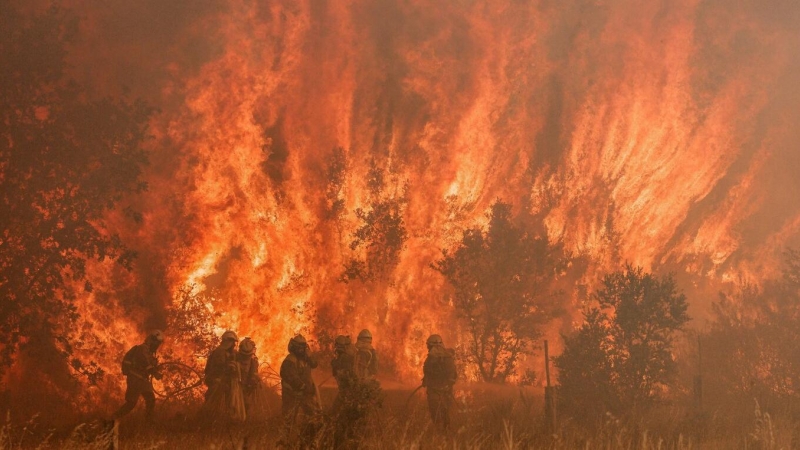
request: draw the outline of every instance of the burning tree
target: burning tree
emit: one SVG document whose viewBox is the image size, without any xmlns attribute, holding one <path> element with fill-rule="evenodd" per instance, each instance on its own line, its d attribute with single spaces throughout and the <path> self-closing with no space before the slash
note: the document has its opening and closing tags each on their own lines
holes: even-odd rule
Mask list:
<svg viewBox="0 0 800 450">
<path fill-rule="evenodd" d="M 386 174 L 373 160 L 368 175 L 367 184 L 370 194 L 370 208 L 365 210 L 360 208 L 354 211 L 361 224 L 355 231 L 350 247 L 353 250 L 364 249 L 365 259 L 354 258 L 348 261 L 342 277 L 343 281 L 358 279 L 366 281 L 379 280 L 385 280 L 399 261 L 399 256 L 407 237 L 407 233 L 403 218 L 403 210 L 406 203 L 405 188 L 400 196 L 391 195 L 387 191 Z"/>
<path fill-rule="evenodd" d="M 625 408 L 647 406 L 659 397 L 674 375 L 676 368 L 672 355 L 674 333 L 682 328 L 688 320 L 686 297 L 678 291 L 672 275 L 660 278 L 628 264 L 624 269 L 604 276 L 601 288 L 592 296 L 595 304 L 584 311 L 584 322 L 574 335 L 564 337 L 565 343 L 564 352 L 554 360 L 559 370 L 559 380 L 565 409 L 577 416 L 600 413 L 607 411 L 618 413 Z"/>
<path fill-rule="evenodd" d="M 209 306 L 216 302 L 216 298 L 213 293 L 201 292 L 195 292 L 196 288 L 194 285 L 185 285 L 180 288 L 175 297 L 172 307 L 168 310 L 167 327 L 178 345 L 186 348 L 187 352 L 192 355 L 193 359 L 204 358 L 215 348 L 219 340 L 214 330 L 217 325 L 218 313 L 214 313 Z"/>
<path fill-rule="evenodd" d="M 324 217 L 329 220 L 340 220 L 345 211 L 345 202 L 342 195 L 346 179 L 348 163 L 346 152 L 342 147 L 335 147 L 327 159 L 326 176 L 327 183 L 325 195 L 325 210 Z"/>
<path fill-rule="evenodd" d="M 407 185 L 404 184 L 399 193 L 390 189 L 386 172 L 373 160 L 370 165 L 367 180 L 367 186 L 369 190 L 369 209 L 358 208 L 355 212 L 359 225 L 354 234 L 349 248 L 359 255 L 346 261 L 344 270 L 339 279 L 343 282 L 359 281 L 367 284 L 367 292 L 373 295 L 380 285 L 389 281 L 393 272 L 400 260 L 400 256 L 408 236 L 403 216 L 407 202 L 406 195 Z M 377 305 L 376 314 L 381 323 L 385 322 L 389 307 L 384 295 L 378 295 L 381 299 Z"/>
<path fill-rule="evenodd" d="M 800 252 L 789 249 L 786 253 L 782 277 L 776 280 L 765 280 L 761 286 L 743 285 L 736 293 L 720 294 L 720 298 L 714 305 L 714 318 L 709 331 L 701 335 L 704 352 L 704 364 L 719 368 L 708 375 L 708 384 L 721 389 L 726 393 L 749 399 L 756 397 L 760 403 L 769 406 L 770 400 L 794 398 L 800 397 L 800 346 L 796 345 L 800 337 Z"/>
<path fill-rule="evenodd" d="M 540 326 L 551 319 L 556 311 L 554 304 L 555 296 L 549 286 L 563 266 L 561 245 L 551 245 L 546 236 L 536 238 L 512 222 L 511 205 L 498 200 L 492 205 L 488 230 L 473 228 L 465 230 L 461 241 L 454 251 L 443 250 L 443 258 L 434 264 L 434 268 L 443 274 L 454 288 L 454 304 L 456 312 L 465 322 L 468 331 L 467 360 L 475 365 L 482 380 L 501 383 L 514 374 L 520 356 L 533 352 L 533 343 L 540 335 Z"/>
<path fill-rule="evenodd" d="M 113 260 L 129 268 L 133 255 L 117 236 L 109 232 L 104 222 L 106 212 L 117 204 L 124 195 L 144 190 L 140 172 L 147 159 L 142 144 L 145 139 L 149 110 L 141 104 L 118 99 L 91 100 L 91 95 L 66 77 L 63 44 L 69 38 L 70 22 L 56 8 L 37 18 L 21 17 L 7 4 L 0 20 L 0 65 L 4 68 L 0 73 L 0 299 L 0 371 L 11 364 L 18 349 L 30 349 L 30 354 L 43 360 L 58 360 L 71 354 L 69 334 L 78 313 L 73 301 L 83 291 L 92 291 L 92 284 L 85 279 L 88 260 Z M 73 369 L 83 372 L 90 368 L 73 359 Z"/>
</svg>

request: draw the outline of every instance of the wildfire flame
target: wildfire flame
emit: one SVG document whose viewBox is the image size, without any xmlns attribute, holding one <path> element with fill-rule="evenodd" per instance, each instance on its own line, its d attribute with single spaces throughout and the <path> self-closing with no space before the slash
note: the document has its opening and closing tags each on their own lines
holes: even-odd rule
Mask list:
<svg viewBox="0 0 800 450">
<path fill-rule="evenodd" d="M 161 326 L 179 288 L 191 285 L 195 293 L 213 292 L 218 330 L 231 329 L 256 341 L 260 357 L 275 366 L 283 356 L 288 338 L 301 331 L 314 336 L 371 329 L 377 346 L 400 379 L 417 379 L 426 334 L 439 330 L 451 344 L 459 341 L 443 278 L 429 266 L 470 227 L 485 225 L 487 208 L 497 197 L 513 203 L 517 214 L 540 219 L 547 236 L 592 261 L 586 280 L 627 260 L 650 269 L 672 269 L 718 284 L 773 275 L 782 249 L 799 241 L 800 209 L 797 204 L 798 80 L 796 9 L 787 2 L 775 2 L 774 13 L 754 5 L 711 0 L 591 2 L 287 1 L 210 1 L 195 9 L 113 1 L 105 7 L 80 5 L 82 40 L 70 52 L 74 75 L 105 93 L 123 84 L 161 109 L 151 122 L 153 141 L 148 193 L 130 202 L 143 212 L 144 222 L 136 227 L 120 217 L 110 218 L 127 243 L 140 252 L 135 273 L 124 275 L 101 263 L 92 268 L 96 289 L 79 303 L 84 323 L 116 342 L 119 353 L 145 326 Z M 361 222 L 355 211 L 369 211 L 377 200 L 368 183 L 375 169 L 385 178 L 378 199 L 398 201 L 407 237 L 395 263 L 377 281 L 340 282 L 347 261 L 364 256 L 364 248 L 350 248 Z M 138 307 L 124 306 L 131 297 L 139 298 Z M 103 361 L 113 372 L 117 360 Z"/>
</svg>

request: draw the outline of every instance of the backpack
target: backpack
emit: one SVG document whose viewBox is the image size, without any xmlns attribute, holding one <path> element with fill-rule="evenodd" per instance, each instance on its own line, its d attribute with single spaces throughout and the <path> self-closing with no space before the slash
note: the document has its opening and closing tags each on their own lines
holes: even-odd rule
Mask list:
<svg viewBox="0 0 800 450">
<path fill-rule="evenodd" d="M 355 353 L 354 368 L 356 375 L 359 380 L 365 380 L 371 378 L 372 376 L 370 369 L 373 357 L 372 349 L 368 347 L 355 347 Z"/>
<path fill-rule="evenodd" d="M 344 349 L 342 353 L 335 358 L 331 364 L 335 366 L 337 383 L 339 383 L 340 387 L 348 387 L 354 384 L 356 377 L 355 363 L 357 352 L 355 346 L 349 343 Z"/>
<path fill-rule="evenodd" d="M 135 366 L 135 352 L 138 346 L 134 346 L 125 354 L 122 360 L 121 365 L 121 370 L 123 375 L 127 376 L 131 375 L 131 371 Z"/>
<path fill-rule="evenodd" d="M 434 347 L 429 352 L 425 367 L 427 369 L 425 375 L 429 383 L 435 385 L 451 385 L 456 377 L 454 351 L 453 349 L 446 349 L 443 347 Z"/>
</svg>

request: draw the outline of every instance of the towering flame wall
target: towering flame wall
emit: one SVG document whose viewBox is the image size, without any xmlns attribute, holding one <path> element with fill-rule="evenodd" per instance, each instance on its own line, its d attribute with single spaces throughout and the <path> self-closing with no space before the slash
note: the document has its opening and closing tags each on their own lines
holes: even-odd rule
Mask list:
<svg viewBox="0 0 800 450">
<path fill-rule="evenodd" d="M 163 326 L 164 315 L 181 286 L 213 296 L 218 329 L 231 328 L 256 340 L 262 358 L 275 365 L 293 333 L 352 332 L 368 326 L 400 377 L 413 378 L 428 331 L 439 330 L 452 342 L 458 338 L 444 280 L 429 265 L 458 240 L 463 228 L 485 224 L 486 209 L 497 197 L 512 203 L 520 220 L 592 261 L 584 282 L 626 260 L 656 270 L 675 270 L 701 285 L 773 275 L 782 248 L 796 243 L 800 226 L 799 133 L 800 106 L 799 8 L 790 0 L 728 2 L 722 0 L 632 1 L 426 1 L 260 1 L 233 0 L 193 2 L 76 2 L 82 37 L 69 52 L 74 74 L 101 94 L 115 93 L 122 84 L 160 109 L 151 122 L 153 141 L 148 194 L 129 201 L 145 215 L 137 227 L 117 216 L 110 219 L 140 256 L 134 274 L 121 274 L 107 266 L 94 267 L 95 293 L 81 301 L 87 328 L 114 337 L 119 352 L 144 326 Z M 339 282 L 347 260 L 364 257 L 364 246 L 351 249 L 354 233 L 363 223 L 355 210 L 369 211 L 382 201 L 399 205 L 407 237 L 396 259 L 374 281 Z M 384 178 L 380 190 L 368 188 L 375 172 Z"/>
</svg>

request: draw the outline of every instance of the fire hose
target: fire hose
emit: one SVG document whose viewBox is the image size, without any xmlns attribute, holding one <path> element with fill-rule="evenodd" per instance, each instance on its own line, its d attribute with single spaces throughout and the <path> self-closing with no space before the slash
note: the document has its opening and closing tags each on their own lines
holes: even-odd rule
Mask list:
<svg viewBox="0 0 800 450">
<path fill-rule="evenodd" d="M 410 402 L 414 396 L 419 390 L 423 388 L 423 385 L 420 385 L 413 391 L 411 393 L 408 397 L 406 401 L 404 409 L 405 407 L 406 411 Z"/>
<path fill-rule="evenodd" d="M 315 384 L 315 393 L 317 401 L 318 404 L 321 409 L 323 406 L 321 398 L 320 389 L 326 382 L 333 378 L 333 376 L 330 376 L 318 384 Z"/>
<path fill-rule="evenodd" d="M 411 401 L 417 392 L 425 386 L 421 385 L 414 389 L 408 397 L 405 403 L 404 409 L 407 410 Z M 449 399 L 451 400 L 458 410 L 463 412 L 463 408 L 459 404 L 452 392 L 450 392 Z"/>
<path fill-rule="evenodd" d="M 154 388 L 154 393 L 161 398 L 168 399 L 197 388 L 203 385 L 204 378 L 198 370 L 188 365 L 178 362 L 166 362 L 159 364 L 154 371 L 159 372 L 165 368 L 181 369 L 183 371 L 187 371 L 192 373 L 197 377 L 197 381 L 190 385 L 182 387 L 176 390 L 169 392 L 163 391 L 165 392 L 159 391 Z"/>
<path fill-rule="evenodd" d="M 332 376 L 330 376 L 317 385 L 320 388 L 328 381 L 334 377 Z"/>
</svg>

